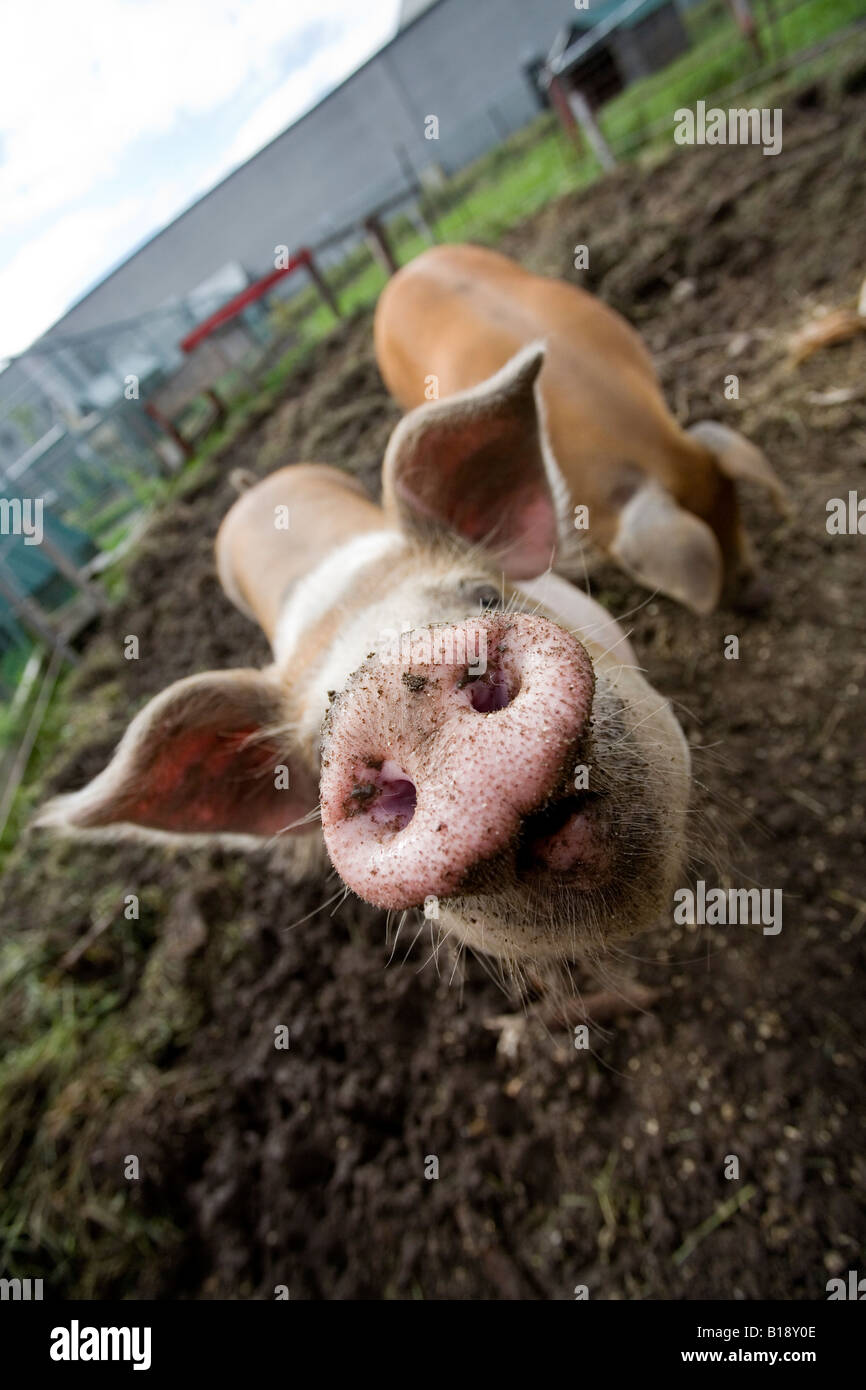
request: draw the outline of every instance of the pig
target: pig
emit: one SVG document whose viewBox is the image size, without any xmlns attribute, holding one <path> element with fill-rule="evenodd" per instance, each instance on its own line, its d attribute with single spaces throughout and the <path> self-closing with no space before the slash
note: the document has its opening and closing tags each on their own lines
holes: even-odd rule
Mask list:
<svg viewBox="0 0 866 1390">
<path fill-rule="evenodd" d="M 759 608 L 769 595 L 740 522 L 736 485 L 746 478 L 768 488 L 781 511 L 787 509 L 785 490 L 762 452 L 731 428 L 716 422 L 700 422 L 683 431 L 667 409 L 648 349 L 625 320 L 596 297 L 563 281 L 535 276 L 501 254 L 473 245 L 440 245 L 426 251 L 394 275 L 380 296 L 373 325 L 378 366 L 389 391 L 405 410 L 419 405 L 432 390 L 444 397 L 479 384 L 529 342 L 544 339 L 548 348 L 540 385 L 548 433 L 558 470 L 558 573 L 578 578 L 586 561 L 579 542 L 583 536 L 640 583 L 704 614 L 714 609 L 724 594 L 746 608 Z M 588 528 L 576 530 L 574 508 L 587 507 Z"/>
<path fill-rule="evenodd" d="M 240 495 L 222 522 L 216 541 L 217 570 L 227 597 L 263 629 L 274 654 L 269 667 L 194 674 L 166 688 L 135 716 L 107 767 L 84 788 L 49 802 L 38 821 L 68 831 L 169 836 L 231 836 L 240 843 L 319 831 L 342 882 L 363 900 L 386 911 L 426 910 L 455 941 L 513 964 L 585 958 L 665 917 L 684 861 L 690 778 L 688 745 L 669 705 L 644 679 L 624 631 L 593 599 L 549 570 L 557 527 L 552 460 L 536 393 L 544 349 L 530 345 L 479 386 L 418 408 L 398 422 L 383 463 L 384 507 L 376 505 L 348 473 L 313 462 L 283 467 Z"/>
</svg>

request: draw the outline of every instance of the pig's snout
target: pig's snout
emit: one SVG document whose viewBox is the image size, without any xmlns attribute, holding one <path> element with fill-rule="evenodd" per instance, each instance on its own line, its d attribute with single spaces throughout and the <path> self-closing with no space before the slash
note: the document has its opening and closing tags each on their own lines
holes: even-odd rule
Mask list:
<svg viewBox="0 0 866 1390">
<path fill-rule="evenodd" d="M 398 909 L 421 905 L 429 895 L 445 897 L 462 892 L 476 869 L 519 842 L 523 823 L 534 824 L 570 785 L 592 708 L 594 673 L 585 648 L 555 623 L 537 616 L 512 613 L 406 632 L 390 649 L 371 656 L 353 676 L 332 707 L 326 727 L 321 784 L 322 821 L 327 848 L 336 871 L 357 894 L 375 906 Z M 549 844 L 538 843 L 538 862 L 564 868 L 563 826 L 550 826 Z M 580 849 L 579 826 L 566 835 Z"/>
</svg>

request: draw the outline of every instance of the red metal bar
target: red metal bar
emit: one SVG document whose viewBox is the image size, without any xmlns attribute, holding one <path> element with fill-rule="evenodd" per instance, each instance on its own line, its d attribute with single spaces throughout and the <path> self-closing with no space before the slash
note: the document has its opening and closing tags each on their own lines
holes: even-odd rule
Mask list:
<svg viewBox="0 0 866 1390">
<path fill-rule="evenodd" d="M 302 266 L 310 266 L 312 261 L 311 251 L 303 247 L 290 260 L 286 266 L 275 270 L 246 288 L 224 304 L 210 316 L 199 324 L 180 343 L 181 350 L 185 353 L 190 353 L 218 327 L 234 318 L 244 309 L 261 298 L 280 280 Z"/>
</svg>

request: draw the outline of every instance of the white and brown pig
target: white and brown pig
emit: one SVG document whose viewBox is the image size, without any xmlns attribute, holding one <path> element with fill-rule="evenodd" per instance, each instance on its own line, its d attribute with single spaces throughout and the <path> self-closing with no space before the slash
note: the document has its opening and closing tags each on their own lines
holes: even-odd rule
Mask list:
<svg viewBox="0 0 866 1390">
<path fill-rule="evenodd" d="M 780 507 L 784 507 L 784 489 L 761 451 L 735 431 L 717 422 L 700 422 L 683 431 L 667 409 L 649 353 L 630 324 L 596 297 L 563 281 L 533 275 L 500 253 L 470 245 L 441 245 L 425 252 L 394 275 L 380 297 L 375 318 L 376 354 L 382 377 L 396 400 L 408 411 L 426 399 L 434 381 L 441 398 L 473 387 L 498 370 L 523 346 L 542 339 L 547 347 L 540 383 L 547 430 L 560 476 L 556 571 L 573 578 L 582 574 L 581 535 L 615 559 L 632 577 L 701 613 L 711 611 L 724 593 L 752 607 L 764 599 L 768 586 L 759 578 L 739 517 L 735 483 L 748 478 L 770 489 Z M 588 529 L 575 531 L 573 507 L 588 508 Z"/>
<path fill-rule="evenodd" d="M 243 494 L 225 517 L 217 539 L 218 570 L 227 596 L 262 627 L 274 649 L 271 667 L 197 674 L 168 687 L 135 717 L 108 767 L 82 790 L 56 799 L 41 815 L 42 824 L 100 832 L 110 827 L 154 834 L 272 836 L 316 832 L 319 803 L 326 847 L 340 877 L 359 897 L 383 909 L 415 909 L 436 898 L 439 924 L 461 942 L 509 961 L 575 957 L 647 927 L 666 913 L 683 863 L 689 780 L 688 747 L 669 706 L 641 676 L 624 632 L 593 600 L 546 569 L 557 533 L 549 451 L 540 422 L 535 384 L 543 352 L 526 350 L 477 389 L 422 407 L 402 420 L 391 437 L 383 466 L 387 514 L 339 470 L 311 463 L 282 468 Z"/>
</svg>

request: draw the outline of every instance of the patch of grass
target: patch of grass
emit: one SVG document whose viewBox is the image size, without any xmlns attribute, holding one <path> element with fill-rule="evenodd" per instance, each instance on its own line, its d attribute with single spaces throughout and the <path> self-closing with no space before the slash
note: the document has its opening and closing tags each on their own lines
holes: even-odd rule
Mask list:
<svg viewBox="0 0 866 1390">
<path fill-rule="evenodd" d="M 114 924 L 114 957 L 124 959 L 125 971 L 113 969 L 90 983 L 63 972 L 60 953 L 76 930 L 83 900 L 96 916 L 117 903 L 92 899 L 85 881 L 77 882 L 73 865 L 64 862 L 59 882 L 66 881 L 65 900 L 56 904 L 56 919 L 51 930 L 22 932 L 0 944 L 0 992 L 4 1000 L 0 1055 L 0 1266 L 7 1277 L 44 1277 L 51 1292 L 73 1289 L 81 1297 L 93 1297 L 135 1267 L 135 1261 L 178 1243 L 179 1237 L 169 1219 L 145 1219 L 136 1208 L 133 1186 L 106 1194 L 94 1179 L 93 1154 L 104 1137 L 105 1118 L 114 1104 L 157 1081 L 156 1046 L 164 1046 L 163 1035 L 151 1046 L 146 1029 L 133 1030 L 120 1012 L 135 990 L 143 1017 L 155 1015 L 154 999 L 140 982 L 148 969 L 155 975 L 162 955 L 153 945 L 165 903 L 143 893 L 140 922 Z M 63 860 L 68 847 L 58 845 L 56 859 Z"/>
<path fill-rule="evenodd" d="M 773 24 L 766 17 L 766 10 L 757 9 L 758 34 L 763 54 L 761 60 L 733 24 L 728 10 L 715 0 L 687 17 L 694 47 L 661 71 L 638 81 L 606 105 L 600 117 L 600 126 L 613 149 L 625 152 L 646 141 L 649 131 L 666 143 L 671 143 L 675 109 L 694 106 L 698 100 L 713 101 L 728 86 L 754 75 L 757 80 L 764 67 L 814 45 L 863 16 L 862 0 L 807 0 L 789 13 L 781 14 Z M 775 84 L 781 91 L 804 81 L 803 70 L 796 68 L 773 79 L 758 80 L 752 89 L 748 105 L 761 104 L 755 95 L 763 88 Z M 839 61 L 835 54 L 830 63 Z"/>
<path fill-rule="evenodd" d="M 30 757 L 26 773 L 13 803 L 8 820 L 0 841 L 0 874 L 3 870 L 6 858 L 17 841 L 34 812 L 42 794 L 42 782 L 50 770 L 71 722 L 76 718 L 76 712 L 65 698 L 65 687 L 70 678 L 69 673 L 60 676 L 47 706 L 41 729 Z M 5 741 L 8 748 L 14 748 L 25 728 L 30 711 L 27 705 L 14 718 L 7 706 L 0 728 L 0 743 Z"/>
<path fill-rule="evenodd" d="M 0 656 L 0 691 L 7 690 L 12 697 L 17 689 L 25 668 L 33 649 L 29 643 L 23 641 L 6 649 Z M 0 703 L 0 715 L 5 707 Z"/>
<path fill-rule="evenodd" d="M 484 173 L 475 181 L 473 189 L 461 203 L 443 216 L 437 224 L 437 233 L 445 242 L 469 238 L 489 242 L 497 240 L 520 220 L 531 215 L 547 203 L 566 192 L 590 183 L 598 170 L 594 159 L 588 155 L 578 156 L 572 149 L 564 135 L 556 131 L 545 136 L 513 163 Z"/>
</svg>

